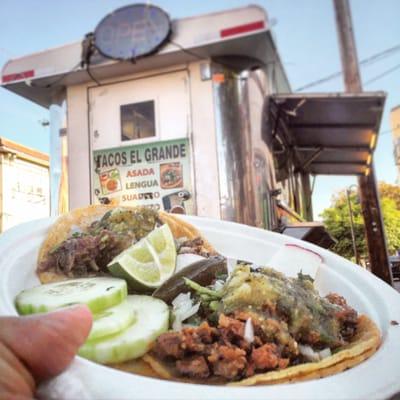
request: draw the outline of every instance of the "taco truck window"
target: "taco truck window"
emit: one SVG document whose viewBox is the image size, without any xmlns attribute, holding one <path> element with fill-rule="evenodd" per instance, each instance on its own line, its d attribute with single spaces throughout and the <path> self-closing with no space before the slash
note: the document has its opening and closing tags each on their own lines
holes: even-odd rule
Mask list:
<svg viewBox="0 0 400 400">
<path fill-rule="evenodd" d="M 151 137 L 156 136 L 155 127 L 155 121 L 154 100 L 139 102 L 120 106 L 121 126 L 121 141 L 126 141 Z"/>
</svg>

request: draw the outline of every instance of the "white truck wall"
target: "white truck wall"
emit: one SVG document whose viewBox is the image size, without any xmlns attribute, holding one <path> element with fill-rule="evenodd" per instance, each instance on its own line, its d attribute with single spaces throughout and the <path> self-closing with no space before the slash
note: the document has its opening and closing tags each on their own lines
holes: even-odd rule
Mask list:
<svg viewBox="0 0 400 400">
<path fill-rule="evenodd" d="M 184 69 L 178 69 L 169 73 L 137 78 L 125 79 L 121 82 L 97 87 L 89 88 L 90 120 L 90 128 L 92 140 L 92 149 L 94 150 L 152 142 L 160 140 L 169 140 L 187 137 L 190 130 L 189 124 L 190 108 L 190 99 L 188 87 L 188 71 Z M 122 141 L 120 135 L 120 105 L 142 102 L 154 100 L 155 108 L 156 136 L 142 139 Z"/>
<path fill-rule="evenodd" d="M 90 193 L 91 189 L 89 143 L 88 118 L 87 85 L 79 85 L 73 86 L 67 88 L 67 129 L 68 151 L 68 166 L 69 188 L 69 203 L 70 209 L 72 209 L 90 204 Z"/>
<path fill-rule="evenodd" d="M 191 99 L 192 117 L 192 131 L 193 163 L 195 173 L 194 177 L 197 203 L 197 215 L 202 216 L 207 216 L 213 218 L 220 218 L 220 199 L 218 170 L 217 149 L 215 130 L 215 109 L 213 97 L 213 89 L 211 80 L 206 80 L 202 81 L 200 75 L 200 63 L 195 63 L 190 66 Z"/>
<path fill-rule="evenodd" d="M 1 230 L 4 231 L 18 224 L 35 219 L 48 217 L 50 212 L 49 201 L 49 169 L 45 167 L 23 160 L 5 155 L 0 155 L 1 186 L 0 190 L 2 196 L 1 219 Z"/>
<path fill-rule="evenodd" d="M 275 179 L 273 158 L 270 150 L 262 137 L 263 110 L 265 97 L 268 96 L 273 88 L 267 75 L 263 69 L 255 71 L 251 71 L 247 80 L 247 86 L 249 106 L 249 113 L 251 132 L 253 151 L 253 157 L 255 165 L 255 170 L 254 177 L 256 181 L 255 184 L 256 199 L 254 203 L 256 210 L 256 226 L 272 229 L 275 227 L 276 219 L 274 207 L 271 200 L 269 191 L 276 189 L 277 185 Z M 263 160 L 263 164 L 258 166 L 260 160 Z M 268 199 L 270 201 L 262 201 L 263 197 Z M 266 226 L 267 219 L 269 226 Z M 269 210 L 264 209 L 268 206 Z M 268 212 L 268 216 L 264 215 Z"/>
<path fill-rule="evenodd" d="M 218 186 L 215 135 L 215 129 L 211 80 L 202 81 L 200 77 L 200 63 L 196 62 L 186 65 L 122 77 L 124 82 L 110 81 L 103 88 L 85 84 L 67 87 L 69 175 L 69 184 L 70 208 L 88 205 L 91 201 L 91 150 L 154 141 L 185 137 L 189 137 L 191 142 L 191 155 L 192 181 L 197 214 L 219 218 L 219 195 Z M 128 88 L 134 83 L 135 90 L 156 96 L 158 90 L 160 99 L 157 103 L 156 111 L 157 137 L 122 143 L 116 139 L 119 134 L 119 108 L 116 96 L 124 102 L 137 102 L 137 95 Z M 183 70 L 186 75 L 186 99 L 182 99 L 182 92 L 174 94 L 174 79 L 180 79 Z M 89 106 L 98 108 L 105 113 L 89 113 Z M 89 131 L 100 131 L 98 139 L 94 139 Z M 113 138 L 106 136 L 111 130 Z M 177 116 L 184 114 L 183 119 Z M 174 130 L 174 119 L 177 123 Z M 117 133 L 112 129 L 118 129 Z"/>
</svg>

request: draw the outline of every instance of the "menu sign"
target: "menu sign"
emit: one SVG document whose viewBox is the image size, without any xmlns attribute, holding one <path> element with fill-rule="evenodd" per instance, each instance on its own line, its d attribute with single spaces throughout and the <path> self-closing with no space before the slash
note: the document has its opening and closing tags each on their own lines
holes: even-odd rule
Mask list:
<svg viewBox="0 0 400 400">
<path fill-rule="evenodd" d="M 189 143 L 188 139 L 173 140 L 98 150 L 94 151 L 94 172 L 93 177 L 94 203 L 136 206 L 141 205 L 151 206 L 157 209 L 172 210 L 179 212 L 192 213 L 192 204 L 191 195 L 192 191 L 189 152 Z"/>
</svg>

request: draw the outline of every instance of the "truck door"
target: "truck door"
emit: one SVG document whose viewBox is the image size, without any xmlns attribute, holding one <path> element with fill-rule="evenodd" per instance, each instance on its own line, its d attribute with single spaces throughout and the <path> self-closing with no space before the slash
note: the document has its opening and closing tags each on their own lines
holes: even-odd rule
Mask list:
<svg viewBox="0 0 400 400">
<path fill-rule="evenodd" d="M 188 73 L 185 69 L 172 72 L 97 86 L 89 89 L 89 127 L 92 155 L 91 175 L 92 183 L 92 203 L 108 203 L 126 205 L 150 205 L 165 209 L 164 204 L 171 207 L 186 202 L 186 206 L 191 205 L 189 200 L 192 186 L 191 177 L 189 136 L 191 131 Z"/>
</svg>

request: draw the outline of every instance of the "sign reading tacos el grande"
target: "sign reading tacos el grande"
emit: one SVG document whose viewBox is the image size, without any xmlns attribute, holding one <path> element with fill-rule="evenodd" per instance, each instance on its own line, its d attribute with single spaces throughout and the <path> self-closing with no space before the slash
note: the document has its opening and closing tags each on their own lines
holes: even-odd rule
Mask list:
<svg viewBox="0 0 400 400">
<path fill-rule="evenodd" d="M 94 203 L 135 206 L 140 205 L 152 206 L 157 209 L 170 210 L 174 208 L 184 209 L 186 213 L 191 213 L 192 209 L 191 195 L 192 191 L 189 152 L 189 143 L 188 138 L 168 141 L 156 142 L 94 151 L 93 185 L 94 191 Z"/>
</svg>

